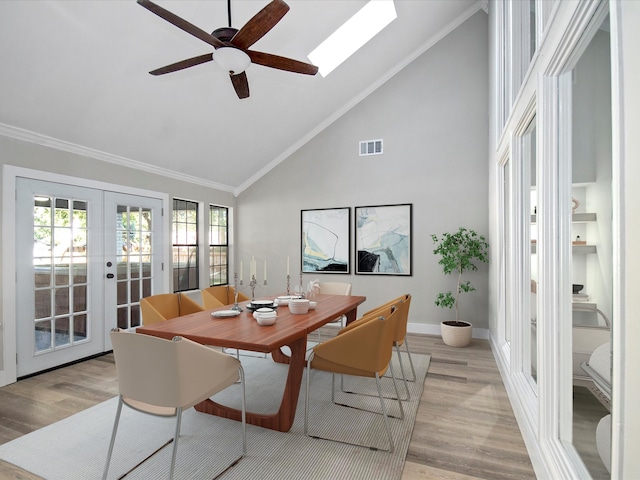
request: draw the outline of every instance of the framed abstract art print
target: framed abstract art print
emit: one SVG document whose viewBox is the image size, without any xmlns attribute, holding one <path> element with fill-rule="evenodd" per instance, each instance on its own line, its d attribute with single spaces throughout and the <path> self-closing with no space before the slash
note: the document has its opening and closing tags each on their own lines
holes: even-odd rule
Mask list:
<svg viewBox="0 0 640 480">
<path fill-rule="evenodd" d="M 412 218 L 412 204 L 402 204 L 398 205 L 390 205 L 355 207 L 355 250 L 356 274 L 381 275 L 411 275 L 411 257 L 412 249 L 411 240 Z"/>
<path fill-rule="evenodd" d="M 332 208 L 301 211 L 301 243 L 302 273 L 350 273 L 350 216 L 351 210 L 348 206 L 343 208 Z"/>
</svg>

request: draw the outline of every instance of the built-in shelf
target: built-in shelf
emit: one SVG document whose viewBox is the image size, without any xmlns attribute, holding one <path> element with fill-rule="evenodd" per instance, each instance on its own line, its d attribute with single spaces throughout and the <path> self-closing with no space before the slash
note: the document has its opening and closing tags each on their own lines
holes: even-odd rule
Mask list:
<svg viewBox="0 0 640 480">
<path fill-rule="evenodd" d="M 576 254 L 593 254 L 597 253 L 597 249 L 595 245 L 572 245 L 572 252 Z"/>
<path fill-rule="evenodd" d="M 572 216 L 572 223 L 584 223 L 593 222 L 597 221 L 597 213 L 573 213 Z M 535 215 L 531 215 L 531 223 L 535 224 L 537 215 L 533 214 Z"/>
<path fill-rule="evenodd" d="M 572 307 L 577 310 L 591 310 L 595 311 L 597 308 L 597 304 L 592 302 L 573 301 L 572 303 Z"/>
<path fill-rule="evenodd" d="M 572 253 L 577 254 L 593 254 L 597 253 L 597 249 L 596 245 L 572 245 Z M 531 243 L 531 253 L 533 254 L 537 253 L 537 243 Z"/>
</svg>

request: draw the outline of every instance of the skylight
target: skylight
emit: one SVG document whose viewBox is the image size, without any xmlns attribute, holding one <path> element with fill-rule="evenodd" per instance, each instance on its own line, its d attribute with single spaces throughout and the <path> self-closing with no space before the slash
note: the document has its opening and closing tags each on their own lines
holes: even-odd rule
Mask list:
<svg viewBox="0 0 640 480">
<path fill-rule="evenodd" d="M 309 60 L 319 68 L 319 73 L 325 77 L 394 20 L 397 16 L 393 0 L 370 0 L 367 4 L 348 20 L 314 50 L 308 56 Z"/>
</svg>

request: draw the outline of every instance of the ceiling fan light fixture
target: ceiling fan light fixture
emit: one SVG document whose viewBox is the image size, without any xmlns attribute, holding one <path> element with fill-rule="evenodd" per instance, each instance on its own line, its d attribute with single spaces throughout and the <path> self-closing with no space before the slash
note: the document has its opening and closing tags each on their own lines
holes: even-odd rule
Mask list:
<svg viewBox="0 0 640 480">
<path fill-rule="evenodd" d="M 213 60 L 224 70 L 228 72 L 232 75 L 236 75 L 245 71 L 251 63 L 250 57 L 243 51 L 237 48 L 231 47 L 222 47 L 216 49 L 213 53 Z"/>
</svg>

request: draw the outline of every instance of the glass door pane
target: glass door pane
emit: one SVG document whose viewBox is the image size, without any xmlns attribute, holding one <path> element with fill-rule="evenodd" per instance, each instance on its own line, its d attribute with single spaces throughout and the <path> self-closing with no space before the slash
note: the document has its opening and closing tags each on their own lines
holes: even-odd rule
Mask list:
<svg viewBox="0 0 640 480">
<path fill-rule="evenodd" d="M 162 228 L 162 203 L 159 199 L 109 192 L 105 192 L 105 220 L 106 243 L 105 247 L 106 293 L 105 304 L 107 318 L 111 318 L 107 329 L 114 328 L 131 329 L 141 325 L 140 299 L 162 291 Z"/>
<path fill-rule="evenodd" d="M 18 183 L 16 235 L 17 239 L 17 279 L 18 377 L 30 374 L 100 352 L 103 344 L 100 312 L 96 312 L 93 307 L 102 303 L 101 296 L 99 265 L 94 262 L 102 250 L 101 236 L 97 232 L 101 217 L 101 194 L 89 189 L 19 178 Z M 33 237 L 33 242 L 24 240 Z"/>
</svg>

